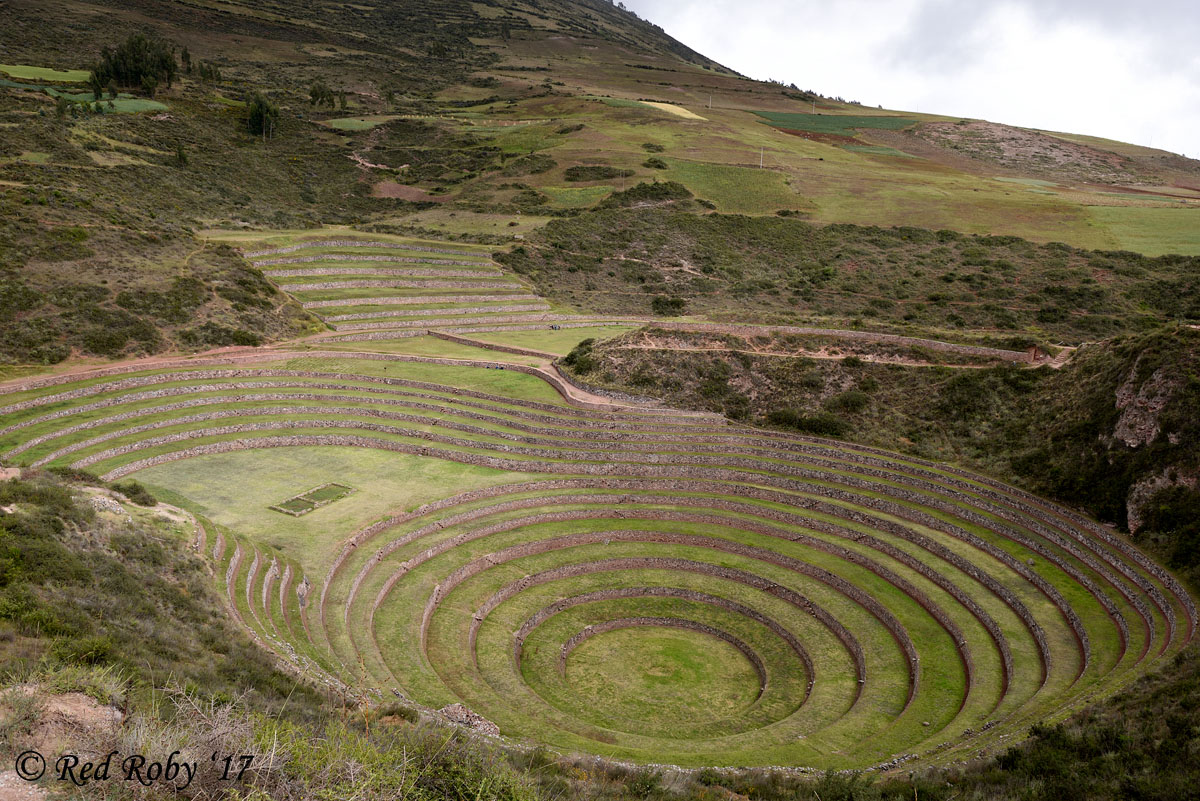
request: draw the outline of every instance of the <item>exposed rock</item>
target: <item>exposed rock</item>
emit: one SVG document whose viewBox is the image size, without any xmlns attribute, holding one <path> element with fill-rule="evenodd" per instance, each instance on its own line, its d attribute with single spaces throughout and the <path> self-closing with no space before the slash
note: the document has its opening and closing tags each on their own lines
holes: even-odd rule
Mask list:
<svg viewBox="0 0 1200 801">
<path fill-rule="evenodd" d="M 1141 479 L 1131 487 L 1126 501 L 1128 530 L 1135 534 L 1142 526 L 1144 521 L 1142 512 L 1146 504 L 1153 495 L 1161 490 L 1176 486 L 1181 486 L 1195 490 L 1200 483 L 1198 476 L 1180 474 L 1174 469 L 1165 469 L 1158 473 Z"/>
<path fill-rule="evenodd" d="M 438 712 L 449 721 L 464 726 L 480 733 L 495 736 L 500 736 L 500 730 L 498 726 L 459 703 L 455 703 L 442 708 Z"/>
<path fill-rule="evenodd" d="M 1122 413 L 1114 428 L 1113 436 L 1131 448 L 1137 448 L 1151 443 L 1160 434 L 1159 416 L 1179 386 L 1179 379 L 1168 375 L 1167 368 L 1160 368 L 1139 386 L 1137 382 L 1138 362 L 1134 363 L 1129 375 L 1116 392 L 1116 406 Z"/>
<path fill-rule="evenodd" d="M 94 495 L 89 500 L 90 504 L 95 511 L 100 512 L 108 512 L 116 514 L 125 515 L 125 510 L 118 502 L 111 498 L 99 495 Z"/>
</svg>

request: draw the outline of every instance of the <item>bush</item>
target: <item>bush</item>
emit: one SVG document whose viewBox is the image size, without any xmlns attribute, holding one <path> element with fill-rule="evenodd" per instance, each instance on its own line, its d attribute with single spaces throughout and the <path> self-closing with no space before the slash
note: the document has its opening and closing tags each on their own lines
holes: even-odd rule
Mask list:
<svg viewBox="0 0 1200 801">
<path fill-rule="evenodd" d="M 833 397 L 826 402 L 825 407 L 831 411 L 837 412 L 858 413 L 868 406 L 870 399 L 866 392 L 858 390 L 850 390 Z"/>
<path fill-rule="evenodd" d="M 129 500 L 138 505 L 151 507 L 157 505 L 158 501 L 145 487 L 135 480 L 131 480 L 124 482 L 111 484 L 111 488 L 122 494 Z"/>
<path fill-rule="evenodd" d="M 677 316 L 683 313 L 686 307 L 686 301 L 678 297 L 668 297 L 663 295 L 659 295 L 654 297 L 651 303 L 651 309 L 655 314 L 663 316 Z"/>
<path fill-rule="evenodd" d="M 686 200 L 692 197 L 692 193 L 682 184 L 672 181 L 667 182 L 641 183 L 625 191 L 615 192 L 600 203 L 597 208 L 616 208 L 629 207 L 637 205 L 658 204 L 674 201 Z"/>
<path fill-rule="evenodd" d="M 595 339 L 589 338 L 582 341 L 562 359 L 563 364 L 573 368 L 577 373 L 584 374 L 588 373 L 595 369 L 597 363 L 592 353 Z"/>
<path fill-rule="evenodd" d="M 502 175 L 511 177 L 545 173 L 555 168 L 557 164 L 554 159 L 547 155 L 541 154 L 532 154 L 514 160 L 505 166 L 502 171 Z"/>
<path fill-rule="evenodd" d="M 650 157 L 643 164 L 644 167 L 654 169 L 665 170 L 669 168 L 667 163 L 661 159 L 656 157 Z"/>
<path fill-rule="evenodd" d="M 771 424 L 796 430 L 802 432 L 822 436 L 841 437 L 850 430 L 850 424 L 843 419 L 831 414 L 825 413 L 814 415 L 806 415 L 794 410 L 787 409 L 770 412 L 767 416 L 767 421 Z"/>
<path fill-rule="evenodd" d="M 634 175 L 634 171 L 626 169 L 621 169 L 605 165 L 581 165 L 568 168 L 564 174 L 565 180 L 572 182 L 581 182 L 601 180 L 609 180 L 621 177 L 628 177 Z"/>
</svg>

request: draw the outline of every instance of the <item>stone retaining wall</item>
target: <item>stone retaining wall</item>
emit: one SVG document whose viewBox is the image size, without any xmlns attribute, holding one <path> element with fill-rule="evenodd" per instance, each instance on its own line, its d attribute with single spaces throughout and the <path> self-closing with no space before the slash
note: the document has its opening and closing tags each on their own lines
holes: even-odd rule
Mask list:
<svg viewBox="0 0 1200 801">
<path fill-rule="evenodd" d="M 441 444 L 470 448 L 480 448 L 543 459 L 595 459 L 599 455 L 592 451 L 574 451 L 490 443 L 356 421 L 290 420 L 277 423 L 260 423 L 205 429 L 150 439 L 94 454 L 78 461 L 72 466 L 83 467 L 133 451 L 183 439 L 234 433 L 292 428 L 348 428 L 375 431 L 423 439 Z M 902 488 L 845 475 L 836 478 L 843 485 L 864 491 L 878 493 L 956 516 L 1001 534 L 1055 564 L 1089 592 L 1106 610 L 1122 634 L 1122 650 L 1129 641 L 1128 623 L 1115 603 L 1092 578 L 1069 562 L 1060 560 L 1040 541 L 1026 536 L 1021 531 L 959 504 Z M 688 454 L 649 453 L 642 459 L 643 454 L 628 449 L 607 454 L 612 461 L 642 463 L 759 469 L 762 463 L 754 459 Z M 1148 607 L 1140 596 L 1132 597 L 1100 563 L 1046 529 L 1038 533 L 1065 550 L 1126 595 L 1151 626 Z M 824 481 L 830 480 L 829 473 L 792 464 L 773 464 L 771 470 L 780 474 Z M 978 499 L 976 505 L 1002 519 L 1005 511 Z M 903 477 L 885 474 L 881 477 L 903 483 Z M 921 486 L 926 492 L 937 492 L 935 487 Z M 862 472 L 871 473 L 869 468 L 861 468 Z M 921 484 L 913 478 L 909 484 Z"/>
<path fill-rule="evenodd" d="M 556 319 L 557 315 L 539 312 L 516 315 L 498 315 L 483 317 L 456 316 L 413 320 L 400 320 L 384 322 L 339 324 L 333 327 L 339 331 L 362 331 L 416 327 L 426 327 L 431 328 L 475 322 L 521 322 L 531 320 L 542 321 Z M 456 310 L 443 310 L 443 313 L 455 314 Z"/>
<path fill-rule="evenodd" d="M 1033 585 L 1057 607 L 1074 633 L 1081 656 L 1081 674 L 1090 662 L 1090 647 L 1088 637 L 1078 616 L 1054 586 L 1005 551 L 959 527 L 934 516 L 895 502 L 785 478 L 725 469 L 707 469 L 695 467 L 666 467 L 654 465 L 623 465 L 618 469 L 627 476 L 695 478 L 765 485 L 787 490 L 818 495 L 870 508 L 941 532 L 972 545 L 1000 561 Z M 103 479 L 112 480 L 147 467 L 183 458 L 263 447 L 287 447 L 301 445 L 332 445 L 374 448 L 437 458 L 518 472 L 531 469 L 529 463 L 474 453 L 465 453 L 413 444 L 348 435 L 292 435 L 237 440 L 206 444 L 129 463 L 108 472 Z M 613 465 L 546 463 L 538 465 L 541 472 L 598 475 L 612 474 Z"/>
<path fill-rule="evenodd" d="M 576 388 L 586 392 L 624 402 L 635 403 L 661 404 L 662 402 L 656 399 L 624 393 L 605 388 L 585 381 L 579 377 L 563 369 L 557 361 L 552 366 L 559 377 Z M 716 417 L 716 413 L 709 413 Z"/>
<path fill-rule="evenodd" d="M 470 339 L 442 331 L 433 331 L 430 335 L 443 340 L 465 345 L 518 355 L 524 355 L 533 357 L 555 359 L 558 355 L 541 351 Z"/>
<path fill-rule="evenodd" d="M 550 307 L 545 302 L 529 304 L 507 304 L 503 305 L 462 307 L 451 309 L 410 309 L 352 313 L 327 316 L 322 317 L 328 322 L 337 322 L 366 319 L 402 317 L 425 317 L 453 312 L 459 314 L 502 313 L 543 311 Z M 546 354 L 551 356 L 555 354 Z"/>
<path fill-rule="evenodd" d="M 457 249 L 448 249 L 428 247 L 391 242 L 353 239 L 331 239 L 327 240 L 311 240 L 287 246 L 244 252 L 244 257 L 250 259 L 265 255 L 289 253 L 304 249 L 324 247 L 328 248 L 345 247 L 366 247 L 396 249 L 412 251 L 450 254 L 468 256 L 476 256 L 474 252 Z"/>
<path fill-rule="evenodd" d="M 569 494 L 510 500 L 440 519 L 385 545 L 364 564 L 352 585 L 346 600 L 345 619 L 363 580 L 377 564 L 400 547 L 437 531 L 489 516 L 556 505 L 605 504 L 606 508 L 593 511 L 575 511 L 559 516 L 558 520 L 602 519 L 606 520 L 630 518 L 703 522 L 749 529 L 746 521 L 678 514 L 656 509 L 623 510 L 625 504 L 644 503 L 712 508 L 771 519 L 785 524 L 804 527 L 860 543 L 896 559 L 947 591 L 968 609 L 994 640 L 1002 656 L 1005 688 L 1012 671 L 1012 656 L 998 624 L 970 597 L 944 575 L 913 556 L 869 535 L 815 518 L 720 498 L 699 498 L 690 496 Z M 979 582 L 1008 605 L 1027 627 L 1038 647 L 1045 682 L 1049 656 L 1045 635 L 1030 612 L 1013 594 L 991 576 L 957 554 L 900 525 L 831 504 L 812 502 L 820 514 L 886 531 L 922 547 Z M 799 499 L 776 492 L 704 482 L 648 482 L 619 479 L 540 482 L 509 486 L 508 492 L 568 489 L 592 489 L 686 491 L 753 497 L 774 503 L 794 505 Z M 812 538 L 759 526 L 752 529 L 764 535 L 809 542 Z M 362 538 L 354 540 L 351 549 L 390 527 L 391 520 L 362 531 Z M 331 582 L 348 551 L 344 552 L 326 580 Z M 502 495 L 494 491 L 487 494 L 477 493 L 470 500 Z M 548 518 L 538 517 L 537 522 L 548 522 Z"/>
<path fill-rule="evenodd" d="M 395 268 L 373 267 L 351 268 L 327 267 L 316 267 L 307 269 L 296 269 L 276 270 L 265 272 L 266 276 L 273 279 L 309 276 L 347 275 L 360 276 L 384 276 L 440 278 L 457 278 L 486 277 L 492 274 L 482 271 L 444 269 L 437 270 L 414 268 Z M 278 285 L 283 291 L 287 291 L 295 284 L 283 283 Z"/>
<path fill-rule="evenodd" d="M 286 285 L 286 291 L 293 292 L 351 288 L 444 288 L 467 289 L 493 289 L 506 287 L 523 288 L 519 284 L 505 283 L 503 276 L 498 275 L 496 280 L 486 281 L 440 280 L 408 280 L 396 279 L 327 281 L 291 284 Z"/>
<path fill-rule="evenodd" d="M 306 309 L 326 308 L 344 306 L 373 305 L 420 305 L 450 303 L 532 301 L 543 301 L 540 296 L 527 293 L 516 293 L 492 295 L 479 293 L 464 295 L 435 295 L 350 298 L 320 301 L 310 301 L 300 304 Z"/>
<path fill-rule="evenodd" d="M 524 642 L 532 631 L 544 621 L 564 610 L 587 603 L 632 598 L 675 598 L 721 608 L 755 621 L 770 630 L 790 647 L 804 666 L 807 688 L 799 706 L 808 700 L 815 682 L 815 667 L 799 637 L 774 619 L 750 607 L 729 599 L 694 590 L 674 587 L 629 587 L 600 590 L 563 599 L 539 610 L 519 627 L 514 636 L 513 653 L 515 663 L 520 664 Z M 558 580 L 604 571 L 598 568 L 598 561 L 564 566 L 537 574 L 507 585 L 490 598 L 473 616 L 468 638 L 468 647 L 475 659 L 478 628 L 486 617 L 503 602 L 530 587 Z"/>
<path fill-rule="evenodd" d="M 371 255 L 331 254 L 324 254 L 319 256 L 287 257 L 257 260 L 253 263 L 260 268 L 268 266 L 310 263 L 331 261 L 356 262 L 368 262 L 384 264 L 418 264 L 464 266 L 476 266 L 499 272 L 498 268 L 490 262 L 473 260 L 429 259 L 414 257 L 383 257 Z M 269 275 L 274 272 L 264 270 L 264 273 Z"/>
</svg>

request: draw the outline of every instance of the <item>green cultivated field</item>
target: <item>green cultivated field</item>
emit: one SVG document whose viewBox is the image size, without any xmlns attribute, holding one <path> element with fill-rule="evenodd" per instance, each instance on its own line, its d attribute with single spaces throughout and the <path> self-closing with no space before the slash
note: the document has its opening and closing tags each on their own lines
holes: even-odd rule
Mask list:
<svg viewBox="0 0 1200 801">
<path fill-rule="evenodd" d="M 1194 611 L 1182 589 L 1125 542 L 1098 538 L 1092 523 L 990 479 L 882 452 L 725 424 L 721 418 L 665 409 L 569 401 L 536 375 L 409 360 L 365 347 L 359 354 L 287 356 L 229 367 L 215 360 L 7 392 L 0 444 L 7 462 L 91 470 L 109 481 L 126 476 L 214 523 L 207 545 L 221 586 L 245 624 L 274 646 L 303 656 L 310 669 L 364 687 L 399 691 L 429 709 L 459 701 L 498 725 L 504 734 L 569 750 L 683 765 L 803 765 L 821 768 L 862 768 L 908 752 L 931 762 L 959 759 L 1119 689 L 1179 649 Z M 512 343 L 563 350 L 578 338 L 612 331 L 598 328 L 480 333 Z"/>
<path fill-rule="evenodd" d="M 88 70 L 60 70 L 28 65 L 12 65 L 0 64 L 0 71 L 5 73 L 16 79 L 54 81 L 58 82 L 79 83 L 87 81 L 90 73 Z"/>
<path fill-rule="evenodd" d="M 787 130 L 853 136 L 856 129 L 900 130 L 913 125 L 918 121 L 912 118 L 888 116 L 868 116 L 791 113 L 759 111 L 757 114 L 773 126 Z"/>
</svg>

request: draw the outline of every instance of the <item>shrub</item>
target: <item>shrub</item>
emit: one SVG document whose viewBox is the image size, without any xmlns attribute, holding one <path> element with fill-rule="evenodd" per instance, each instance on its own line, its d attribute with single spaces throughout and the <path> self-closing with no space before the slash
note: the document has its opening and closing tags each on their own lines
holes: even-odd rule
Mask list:
<svg viewBox="0 0 1200 801">
<path fill-rule="evenodd" d="M 599 204 L 598 208 L 614 208 L 629 207 L 637 205 L 660 204 L 675 201 L 686 200 L 692 197 L 692 193 L 682 184 L 672 181 L 667 182 L 641 183 L 625 191 L 615 192 Z"/>
<path fill-rule="evenodd" d="M 556 161 L 546 154 L 531 154 L 511 161 L 502 171 L 502 175 L 510 177 L 544 173 L 558 166 Z"/>
<path fill-rule="evenodd" d="M 573 368 L 577 373 L 584 374 L 591 372 L 596 368 L 597 364 L 596 360 L 592 354 L 593 347 L 595 342 L 595 338 L 589 338 L 582 341 L 562 359 L 563 364 Z"/>
<path fill-rule="evenodd" d="M 635 174 L 632 170 L 617 168 L 605 165 L 578 165 L 566 169 L 564 174 L 565 180 L 572 182 L 581 182 L 601 180 L 610 180 L 615 178 L 631 176 Z"/>
<path fill-rule="evenodd" d="M 825 405 L 828 410 L 852 413 L 859 412 L 866 408 L 870 400 L 869 396 L 865 392 L 858 390 L 850 390 L 833 397 Z"/>
<path fill-rule="evenodd" d="M 651 309 L 655 314 L 663 316 L 676 316 L 682 314 L 686 307 L 686 301 L 678 297 L 668 297 L 664 295 L 656 295 L 651 302 Z"/>
<path fill-rule="evenodd" d="M 111 484 L 111 488 L 122 494 L 133 503 L 143 506 L 156 506 L 158 501 L 145 487 L 135 480 L 131 480 L 123 482 Z"/>
<path fill-rule="evenodd" d="M 770 412 L 767 416 L 767 421 L 771 424 L 796 430 L 805 433 L 817 435 L 838 437 L 843 435 L 849 431 L 850 425 L 847 421 L 832 414 L 824 413 L 813 415 L 807 415 L 794 410 L 786 409 Z"/>
<path fill-rule="evenodd" d="M 661 159 L 656 157 L 650 157 L 643 164 L 644 167 L 655 169 L 664 170 L 668 169 L 667 163 Z"/>
</svg>

